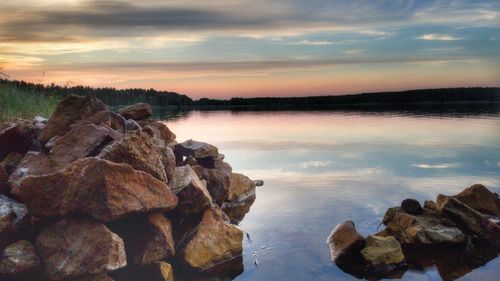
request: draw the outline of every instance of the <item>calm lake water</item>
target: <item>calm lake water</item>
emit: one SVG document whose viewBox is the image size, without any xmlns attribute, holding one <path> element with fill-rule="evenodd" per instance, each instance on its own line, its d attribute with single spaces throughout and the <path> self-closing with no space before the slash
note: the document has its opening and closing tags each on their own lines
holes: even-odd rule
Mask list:
<svg viewBox="0 0 500 281">
<path fill-rule="evenodd" d="M 181 141 L 190 138 L 211 143 L 217 146 L 236 172 L 244 173 L 253 179 L 263 179 L 266 185 L 257 188 L 257 197 L 249 212 L 239 226 L 250 235 L 244 242 L 244 272 L 234 280 L 355 280 L 356 278 L 344 272 L 331 262 L 329 248 L 325 241 L 334 226 L 347 219 L 354 220 L 360 233 L 367 235 L 375 232 L 387 208 L 398 205 L 404 198 L 435 199 L 439 193 L 454 194 L 474 183 L 482 183 L 491 190 L 500 193 L 500 114 L 461 116 L 446 115 L 442 116 L 410 115 L 385 113 L 379 114 L 348 112 L 201 112 L 193 111 L 166 122 Z M 462 276 L 459 280 L 500 280 L 500 258 L 496 258 L 485 265 Z M 408 271 L 403 275 L 402 280 L 440 280 L 449 273 L 431 266 L 422 271 Z"/>
</svg>

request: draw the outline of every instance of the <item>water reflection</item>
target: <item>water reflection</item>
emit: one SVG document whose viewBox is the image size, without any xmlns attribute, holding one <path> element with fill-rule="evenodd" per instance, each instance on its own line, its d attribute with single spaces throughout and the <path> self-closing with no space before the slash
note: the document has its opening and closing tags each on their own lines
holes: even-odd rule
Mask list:
<svg viewBox="0 0 500 281">
<path fill-rule="evenodd" d="M 402 199 L 412 197 L 419 200 L 434 199 L 438 193 L 453 194 L 474 183 L 482 183 L 495 192 L 500 192 L 500 117 L 496 112 L 485 115 L 445 115 L 433 116 L 423 115 L 379 114 L 339 112 L 256 112 L 236 113 L 218 111 L 214 112 L 192 112 L 181 118 L 168 121 L 168 125 L 177 135 L 179 140 L 190 138 L 206 141 L 218 146 L 236 172 L 244 173 L 254 179 L 263 179 L 266 185 L 257 189 L 257 196 L 249 213 L 235 211 L 234 219 L 239 220 L 244 216 L 239 225 L 252 239 L 245 239 L 243 261 L 245 270 L 235 280 L 351 280 L 356 279 L 331 263 L 328 248 L 325 241 L 333 226 L 347 219 L 355 221 L 359 231 L 364 235 L 375 233 L 386 209 L 399 204 Z M 447 268 L 432 261 L 422 264 L 402 273 L 402 280 L 438 280 L 462 276 L 460 280 L 493 280 L 500 275 L 500 259 L 496 258 L 470 273 L 463 266 Z M 454 274 L 453 270 L 463 270 L 463 274 Z"/>
</svg>

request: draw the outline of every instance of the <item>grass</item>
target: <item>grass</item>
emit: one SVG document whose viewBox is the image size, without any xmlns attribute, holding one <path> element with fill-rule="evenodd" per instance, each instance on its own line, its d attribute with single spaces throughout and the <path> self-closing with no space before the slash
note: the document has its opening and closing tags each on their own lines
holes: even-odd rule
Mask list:
<svg viewBox="0 0 500 281">
<path fill-rule="evenodd" d="M 47 94 L 34 92 L 34 91 L 23 91 L 12 85 L 0 83 L 0 124 L 8 122 L 16 118 L 20 118 L 31 119 L 38 115 L 47 118 L 52 114 L 58 102 L 58 98 Z"/>
</svg>

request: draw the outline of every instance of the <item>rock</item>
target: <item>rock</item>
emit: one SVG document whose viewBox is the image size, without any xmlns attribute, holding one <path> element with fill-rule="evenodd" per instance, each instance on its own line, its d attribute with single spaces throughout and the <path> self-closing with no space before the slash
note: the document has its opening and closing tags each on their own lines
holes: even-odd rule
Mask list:
<svg viewBox="0 0 500 281">
<path fill-rule="evenodd" d="M 206 181 L 207 190 L 208 190 L 214 202 L 221 206 L 224 201 L 226 200 L 229 189 L 231 172 L 227 170 L 223 169 L 211 169 L 205 168 L 201 166 L 193 166 L 192 168 L 201 179 Z"/>
<path fill-rule="evenodd" d="M 0 131 L 0 161 L 4 159 L 8 155 L 13 152 L 23 155 L 28 151 L 32 149 L 36 149 L 36 143 L 35 141 L 36 137 L 36 133 L 31 121 L 22 119 L 18 119 L 8 127 Z"/>
<path fill-rule="evenodd" d="M 255 194 L 255 182 L 250 179 L 246 176 L 241 174 L 235 173 L 231 173 L 230 178 L 230 183 L 228 192 L 226 200 L 231 202 L 232 201 L 243 201 L 247 198 Z"/>
<path fill-rule="evenodd" d="M 160 261 L 162 262 L 158 262 L 144 266 L 132 265 L 122 269 L 116 271 L 112 273 L 113 277 L 118 281 L 135 281 L 139 280 L 152 281 L 174 281 L 173 268 L 168 262 Z"/>
<path fill-rule="evenodd" d="M 380 237 L 371 235 L 366 238 L 366 246 L 361 250 L 361 254 L 366 261 L 371 265 L 377 268 L 382 267 L 387 267 L 396 266 L 404 262 L 404 255 L 401 246 L 397 240 L 393 237 Z"/>
<path fill-rule="evenodd" d="M 480 212 L 492 215 L 500 215 L 499 209 L 497 205 L 500 200 L 497 195 L 491 192 L 484 186 L 480 184 L 474 184 L 460 193 L 454 197 L 463 203 L 476 210 Z"/>
<path fill-rule="evenodd" d="M 197 164 L 203 166 L 204 168 L 215 169 L 219 169 L 226 170 L 230 172 L 232 172 L 232 168 L 228 163 L 223 161 L 225 155 L 221 154 L 217 154 L 219 155 L 215 158 L 209 157 L 195 159 Z M 187 162 L 194 162 L 188 158 L 193 156 L 188 156 L 185 161 L 188 165 L 189 163 Z"/>
<path fill-rule="evenodd" d="M 165 144 L 169 144 L 175 141 L 176 139 L 176 135 L 169 129 L 167 125 L 163 123 L 158 121 L 146 120 L 142 120 L 138 122 L 145 130 L 147 126 L 154 129 L 155 133 L 155 137 L 159 138 L 165 142 Z"/>
<path fill-rule="evenodd" d="M 0 183 L 7 182 L 9 178 L 9 175 L 7 171 L 4 167 L 2 163 L 0 163 Z"/>
<path fill-rule="evenodd" d="M 20 203 L 4 195 L 0 195 L 0 249 L 2 249 L 6 246 L 15 241 L 25 236 L 26 233 L 29 228 L 30 221 L 30 217 L 26 205 Z"/>
<path fill-rule="evenodd" d="M 378 236 L 390 236 L 394 237 L 402 244 L 415 247 L 429 245 L 435 246 L 440 245 L 459 244 L 465 242 L 465 234 L 452 221 L 435 211 L 426 209 L 420 215 L 413 215 L 405 212 L 399 208 L 389 208 L 384 217 L 384 224 L 387 226 L 385 230 L 378 234 Z"/>
<path fill-rule="evenodd" d="M 52 137 L 65 134 L 71 129 L 71 125 L 77 121 L 88 118 L 98 112 L 106 109 L 106 106 L 99 100 L 93 97 L 87 97 L 75 95 L 69 95 L 62 100 L 57 106 L 54 112 L 37 139 L 43 144 L 49 141 Z"/>
<path fill-rule="evenodd" d="M 23 158 L 24 156 L 25 155 L 17 152 L 11 152 L 4 158 L 2 162 L 1 162 L 4 167 L 9 175 L 13 173 Z"/>
<path fill-rule="evenodd" d="M 414 199 L 406 199 L 402 201 L 401 205 L 401 209 L 405 212 L 409 214 L 417 215 L 421 213 L 422 213 L 423 209 L 418 201 Z"/>
<path fill-rule="evenodd" d="M 14 172 L 10 175 L 9 181 L 12 185 L 12 192 L 15 196 L 19 189 L 18 185 L 22 179 L 28 176 L 38 176 L 50 174 L 55 172 L 58 170 L 63 168 L 67 163 L 59 162 L 48 155 L 43 153 L 31 151 L 24 156 Z"/>
<path fill-rule="evenodd" d="M 255 180 L 254 182 L 256 186 L 263 186 L 264 185 L 264 181 L 262 180 Z"/>
<path fill-rule="evenodd" d="M 424 208 L 428 209 L 429 210 L 437 211 L 437 207 L 435 202 L 431 200 L 425 200 L 424 204 Z"/>
<path fill-rule="evenodd" d="M 131 119 L 127 119 L 125 122 L 125 131 L 127 132 L 136 131 L 141 131 L 142 129 L 142 128 L 135 120 Z"/>
<path fill-rule="evenodd" d="M 141 132 L 132 132 L 119 141 L 116 141 L 107 147 L 99 154 L 99 158 L 104 159 L 118 163 L 126 163 L 131 165 L 134 169 L 146 172 L 158 179 L 162 181 L 167 181 L 167 177 L 164 165 L 163 164 L 163 157 L 154 141 L 147 133 Z"/>
<path fill-rule="evenodd" d="M 239 229 L 228 222 L 228 219 L 220 209 L 211 208 L 206 210 L 203 215 L 202 219 L 193 237 L 186 243 L 180 246 L 178 253 L 178 258 L 184 263 L 198 270 L 209 273 L 214 266 L 224 263 L 242 255 L 242 246 L 243 232 Z"/>
<path fill-rule="evenodd" d="M 112 232 L 103 224 L 95 220 L 86 218 L 81 218 L 77 219 L 63 219 L 56 223 L 47 226 L 38 236 L 36 240 L 36 245 L 45 267 L 45 272 L 50 279 L 55 281 L 82 277 L 88 275 L 100 274 L 126 266 L 126 257 L 124 245 L 122 239 Z"/>
<path fill-rule="evenodd" d="M 230 202 L 224 202 L 221 208 L 226 213 L 229 218 L 231 223 L 237 225 L 242 221 L 247 213 L 248 213 L 256 198 L 255 194 L 253 194 L 242 201 Z"/>
<path fill-rule="evenodd" d="M 207 143 L 192 140 L 188 140 L 184 142 L 176 145 L 174 150 L 176 157 L 185 156 L 191 156 L 197 159 L 207 158 L 208 157 L 213 158 L 217 158 L 219 153 L 217 147 L 214 146 Z"/>
<path fill-rule="evenodd" d="M 107 110 L 103 110 L 98 112 L 86 119 L 81 120 L 76 122 L 71 126 L 73 127 L 80 126 L 88 124 L 103 125 L 119 132 L 123 133 L 125 132 L 126 120 L 122 116 L 115 113 Z"/>
<path fill-rule="evenodd" d="M 100 273 L 102 274 L 85 275 L 85 276 L 70 280 L 67 281 L 114 281 L 114 279 L 109 276 L 105 273 Z"/>
<path fill-rule="evenodd" d="M 44 147 L 46 151 L 50 151 L 55 145 L 55 144 L 57 141 L 61 136 L 55 136 L 49 140 L 44 146 Z"/>
<path fill-rule="evenodd" d="M 144 172 L 135 170 L 128 164 L 116 163 L 96 158 L 84 158 L 71 163 L 63 170 L 47 175 L 26 177 L 22 179 L 16 194 L 29 208 L 32 214 L 41 218 L 55 216 L 62 216 L 74 213 L 85 213 L 105 222 L 125 217 L 133 214 L 160 211 L 164 212 L 174 209 L 178 200 L 167 185 Z"/>
<path fill-rule="evenodd" d="M 356 231 L 354 223 L 351 221 L 345 221 L 334 228 L 331 233 L 327 240 L 331 251 L 331 257 L 332 261 L 338 264 L 345 264 L 350 262 L 358 257 L 361 249 L 365 246 L 365 239 Z"/>
<path fill-rule="evenodd" d="M 149 104 L 145 103 L 136 103 L 136 104 L 125 107 L 118 110 L 118 114 L 119 114 L 125 118 L 128 119 L 140 120 L 145 119 L 151 116 L 153 112 L 152 108 Z"/>
<path fill-rule="evenodd" d="M 0 263 L 0 273 L 12 277 L 20 277 L 24 276 L 28 274 L 32 274 L 40 268 L 41 263 L 40 259 L 37 254 L 34 246 L 27 240 L 22 240 L 12 244 L 5 248 L 1 256 Z"/>
<path fill-rule="evenodd" d="M 437 198 L 437 209 L 444 214 L 453 220 L 456 224 L 484 240 L 495 248 L 500 249 L 500 226 L 497 225 L 489 220 L 486 216 L 466 205 L 457 199 L 452 197 L 439 194 Z"/>
<path fill-rule="evenodd" d="M 169 184 L 172 190 L 177 196 L 179 198 L 179 202 L 176 211 L 183 216 L 187 216 L 203 212 L 205 209 L 211 206 L 212 198 L 205 185 L 200 180 L 197 175 L 190 166 L 186 165 L 187 166 L 176 167 L 174 175 Z"/>
<path fill-rule="evenodd" d="M 159 150 L 161 154 L 163 166 L 165 167 L 165 171 L 168 181 L 170 181 L 174 176 L 175 171 L 176 167 L 176 159 L 173 151 L 170 147 L 164 146 L 159 146 Z"/>
<path fill-rule="evenodd" d="M 124 241 L 129 264 L 133 263 L 141 265 L 151 264 L 166 259 L 174 257 L 175 253 L 175 247 L 172 234 L 172 222 L 161 213 L 150 213 L 150 214 L 128 218 L 111 224 L 110 229 L 122 237 Z"/>
</svg>

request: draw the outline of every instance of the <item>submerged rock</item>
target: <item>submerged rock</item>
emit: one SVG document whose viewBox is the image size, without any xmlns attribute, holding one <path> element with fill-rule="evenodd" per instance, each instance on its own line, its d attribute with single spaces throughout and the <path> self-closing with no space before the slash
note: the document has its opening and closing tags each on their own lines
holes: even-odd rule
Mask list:
<svg viewBox="0 0 500 281">
<path fill-rule="evenodd" d="M 407 213 L 415 215 L 422 213 L 423 209 L 418 201 L 414 199 L 406 199 L 402 201 L 401 205 L 401 209 Z"/>
<path fill-rule="evenodd" d="M 27 240 L 22 240 L 12 244 L 5 248 L 1 256 L 0 263 L 0 275 L 5 275 L 11 277 L 17 278 L 26 277 L 31 274 L 31 275 L 40 269 L 41 263 L 40 259 L 37 254 L 34 246 Z"/>
<path fill-rule="evenodd" d="M 135 170 L 129 164 L 120 164 L 95 158 L 84 158 L 71 163 L 67 168 L 52 174 L 40 176 L 32 176 L 22 179 L 17 194 L 35 216 L 43 217 L 62 216 L 74 213 L 86 213 L 102 221 L 109 221 L 121 218 L 132 214 L 159 211 L 168 211 L 174 209 L 178 200 L 167 185 L 144 172 Z"/>
<path fill-rule="evenodd" d="M 363 258 L 371 265 L 376 268 L 382 268 L 387 269 L 391 267 L 397 266 L 404 262 L 404 255 L 400 244 L 395 238 L 390 236 L 386 237 L 382 237 L 369 235 L 366 239 L 366 245 L 361 251 Z"/>
<path fill-rule="evenodd" d="M 480 184 L 474 184 L 460 193 L 453 197 L 472 208 L 480 212 L 485 213 L 491 215 L 500 215 L 500 211 L 499 207 L 500 203 L 500 200 L 497 195 L 491 192 L 484 186 Z"/>
<path fill-rule="evenodd" d="M 82 277 L 88 275 L 99 274 L 114 270 L 126 266 L 126 257 L 124 245 L 122 239 L 108 229 L 104 224 L 92 219 L 81 218 L 79 219 L 64 219 L 48 226 L 39 234 L 36 240 L 36 245 L 45 267 L 45 272 L 50 279 L 54 281 Z"/>
<path fill-rule="evenodd" d="M 152 109 L 151 105 L 150 105 L 146 103 L 137 103 L 132 105 L 122 108 L 118 110 L 118 114 L 119 114 L 125 118 L 128 119 L 140 120 L 145 119 L 151 116 L 153 112 Z"/>
<path fill-rule="evenodd" d="M 340 264 L 345 264 L 359 258 L 360 251 L 365 245 L 365 240 L 356 230 L 354 223 L 351 221 L 345 221 L 334 228 L 331 233 L 327 240 L 331 251 L 331 258 L 333 262 Z"/>
</svg>

